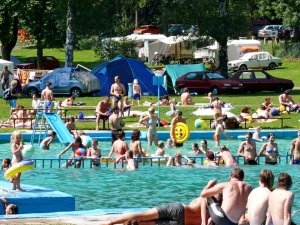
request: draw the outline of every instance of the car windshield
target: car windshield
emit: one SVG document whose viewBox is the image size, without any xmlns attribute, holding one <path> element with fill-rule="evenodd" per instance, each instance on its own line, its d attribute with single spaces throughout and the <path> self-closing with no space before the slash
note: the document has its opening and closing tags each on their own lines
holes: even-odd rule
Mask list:
<svg viewBox="0 0 300 225">
<path fill-rule="evenodd" d="M 243 55 L 240 59 L 240 60 L 244 60 L 248 61 L 251 57 L 251 54 L 247 54 Z M 252 55 L 252 57 L 253 57 L 253 56 Z"/>
<path fill-rule="evenodd" d="M 211 72 L 212 73 L 206 73 L 207 78 L 210 79 L 224 79 L 226 78 L 221 75 L 220 74 Z"/>
</svg>

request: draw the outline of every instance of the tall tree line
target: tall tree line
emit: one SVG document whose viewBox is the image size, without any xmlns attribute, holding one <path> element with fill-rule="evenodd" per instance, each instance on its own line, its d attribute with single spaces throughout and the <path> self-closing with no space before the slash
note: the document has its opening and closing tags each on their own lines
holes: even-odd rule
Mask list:
<svg viewBox="0 0 300 225">
<path fill-rule="evenodd" d="M 72 50 L 78 40 L 95 35 L 107 37 L 130 34 L 135 26 L 150 23 L 158 24 L 163 32 L 167 32 L 168 24 L 173 23 L 181 23 L 193 25 L 197 25 L 199 30 L 198 35 L 202 37 L 204 36 L 214 38 L 220 45 L 220 70 L 223 72 L 227 71 L 227 42 L 228 38 L 235 38 L 246 35 L 250 28 L 250 20 L 256 18 L 261 18 L 282 19 L 283 23 L 295 29 L 295 41 L 299 42 L 300 8 L 300 0 L 253 0 L 247 1 L 231 0 L 113 0 L 21 0 L 0 0 L 0 38 L 2 55 L 4 59 L 9 59 L 12 50 L 16 44 L 18 28 L 23 28 L 29 33 L 31 40 L 35 41 L 38 59 L 43 55 L 43 48 L 48 47 L 58 47 L 69 46 L 69 50 Z M 67 35 L 73 38 L 73 42 L 66 41 Z"/>
</svg>

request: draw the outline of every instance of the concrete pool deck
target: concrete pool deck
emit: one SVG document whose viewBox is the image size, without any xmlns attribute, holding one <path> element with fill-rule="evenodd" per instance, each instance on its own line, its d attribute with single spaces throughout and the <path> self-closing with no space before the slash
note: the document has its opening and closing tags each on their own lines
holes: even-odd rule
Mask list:
<svg viewBox="0 0 300 225">
<path fill-rule="evenodd" d="M 48 213 L 23 214 L 18 215 L 4 216 L 0 216 L 0 224 L 17 224 L 15 225 L 24 224 L 67 224 L 94 225 L 98 224 L 98 225 L 102 222 L 107 221 L 121 215 L 121 213 L 126 213 L 141 212 L 147 210 L 147 208 L 142 208 L 138 209 L 109 209 L 105 210 L 97 209 L 99 210 L 79 211 L 66 212 Z"/>
</svg>

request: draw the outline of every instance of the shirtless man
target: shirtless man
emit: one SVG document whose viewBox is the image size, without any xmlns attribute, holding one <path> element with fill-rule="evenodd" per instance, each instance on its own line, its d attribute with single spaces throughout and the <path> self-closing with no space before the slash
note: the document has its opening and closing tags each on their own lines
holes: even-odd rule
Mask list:
<svg viewBox="0 0 300 225">
<path fill-rule="evenodd" d="M 245 136 L 246 137 L 246 141 L 243 141 L 240 145 L 238 151 L 238 155 L 244 157 L 244 164 L 255 165 L 257 165 L 257 156 L 256 147 L 256 143 L 252 141 L 252 134 L 251 132 L 247 132 Z"/>
<path fill-rule="evenodd" d="M 130 144 L 129 147 L 130 145 L 130 149 L 133 153 L 134 158 L 135 157 L 139 155 L 141 157 L 145 156 L 142 150 L 142 147 L 140 139 L 140 131 L 137 129 L 133 130 L 132 132 Z"/>
<path fill-rule="evenodd" d="M 70 96 L 72 97 L 67 98 L 62 102 L 62 106 L 72 106 L 73 105 L 76 98 L 75 96 Z"/>
<path fill-rule="evenodd" d="M 294 139 L 291 143 L 290 152 L 290 162 L 291 166 L 293 164 L 300 164 L 300 129 L 298 129 L 297 133 L 298 137 Z"/>
<path fill-rule="evenodd" d="M 124 126 L 124 123 L 120 115 L 119 114 L 119 108 L 118 106 L 114 106 L 112 109 L 113 113 L 111 114 L 109 118 L 109 122 L 111 126 L 111 131 L 112 141 L 112 145 L 118 138 L 118 132 L 121 131 Z"/>
<path fill-rule="evenodd" d="M 291 212 L 294 199 L 294 193 L 288 190 L 291 188 L 292 184 L 292 180 L 289 174 L 285 173 L 281 173 L 278 178 L 278 182 L 277 187 L 274 191 L 270 193 L 269 198 L 269 203 L 268 201 L 269 206 L 267 216 L 266 225 L 292 225 L 294 224 L 291 218 Z"/>
<path fill-rule="evenodd" d="M 244 177 L 244 171 L 239 168 L 234 168 L 231 173 L 229 177 L 229 182 L 225 182 L 217 184 L 217 180 L 210 180 L 206 186 L 201 193 L 200 197 L 207 198 L 207 204 L 210 216 L 213 222 L 217 225 L 237 225 L 241 216 L 245 213 L 246 209 L 247 199 L 253 188 L 243 181 Z M 223 198 L 222 204 L 216 201 L 216 200 L 213 196 L 222 192 Z"/>
<path fill-rule="evenodd" d="M 182 112 L 183 111 L 177 111 L 177 112 L 174 118 L 172 119 L 171 124 L 170 133 L 170 137 L 176 147 L 180 147 L 183 146 L 183 143 L 176 143 L 175 133 L 175 129 L 176 123 L 183 122 L 181 123 L 185 123 L 186 121 L 184 117 L 183 119 Z"/>
<path fill-rule="evenodd" d="M 41 100 L 44 100 L 45 101 L 44 105 L 45 109 L 45 112 L 48 112 L 49 109 L 51 112 L 52 101 L 54 101 L 53 93 L 51 89 L 52 84 L 51 82 L 47 82 L 46 84 L 46 88 L 42 91 L 41 96 Z"/>
<path fill-rule="evenodd" d="M 111 85 L 110 95 L 114 96 L 113 97 L 113 106 L 119 106 L 120 109 L 122 109 L 122 96 L 125 95 L 126 89 L 125 91 L 125 86 L 120 82 L 120 78 L 119 76 L 115 76 L 115 83 Z"/>
<path fill-rule="evenodd" d="M 181 105 L 193 105 L 194 103 L 192 100 L 192 98 L 189 92 L 188 88 L 184 88 L 183 93 L 181 95 Z"/>
<path fill-rule="evenodd" d="M 109 110 L 111 107 L 110 99 L 109 96 L 105 96 L 105 98 L 101 101 L 100 101 L 96 107 L 96 130 L 99 130 L 99 124 L 101 119 L 105 119 L 104 120 L 109 118 Z"/>
<path fill-rule="evenodd" d="M 132 221 L 132 222 L 136 221 L 143 222 L 150 221 L 146 224 L 165 224 L 188 225 L 197 225 L 201 224 L 201 220 L 205 224 L 206 214 L 204 217 L 202 214 L 201 208 L 205 208 L 205 202 L 203 198 L 199 197 L 192 201 L 189 205 L 184 205 L 180 203 L 172 203 L 160 205 L 144 212 L 130 214 L 126 214 L 122 215 L 118 218 L 112 220 L 106 223 L 102 223 L 102 225 L 107 225 L 118 224 L 123 223 L 127 221 Z"/>
<path fill-rule="evenodd" d="M 260 225 L 265 223 L 268 208 L 268 204 L 269 196 L 273 187 L 274 181 L 274 175 L 272 171 L 270 170 L 262 170 L 259 176 L 259 187 L 253 189 L 248 198 L 247 209 L 248 209 L 248 213 L 247 215 L 250 225 Z"/>
<path fill-rule="evenodd" d="M 279 95 L 279 100 L 280 106 L 284 106 L 286 111 L 289 111 L 290 108 L 294 102 L 292 98 L 289 94 L 289 92 L 287 89 L 283 94 Z"/>
</svg>

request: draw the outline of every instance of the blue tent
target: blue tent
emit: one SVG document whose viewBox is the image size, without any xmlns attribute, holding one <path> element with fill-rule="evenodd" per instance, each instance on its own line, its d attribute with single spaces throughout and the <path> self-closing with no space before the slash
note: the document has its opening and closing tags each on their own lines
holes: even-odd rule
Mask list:
<svg viewBox="0 0 300 225">
<path fill-rule="evenodd" d="M 135 59 L 131 58 L 127 58 L 123 56 L 118 56 L 109 62 L 105 62 L 99 65 L 92 69 L 91 73 L 95 75 L 98 79 L 100 84 L 100 91 L 99 95 L 102 96 L 110 95 L 110 90 L 111 86 L 114 82 L 114 76 L 120 76 L 121 83 L 123 83 L 128 93 L 128 83 L 132 83 L 134 79 L 138 79 L 138 81 L 144 94 L 147 93 L 150 95 L 157 95 L 158 91 L 158 87 L 153 85 L 153 80 L 154 74 L 146 65 L 139 61 Z M 160 85 L 160 94 L 164 95 L 168 92 Z"/>
</svg>

